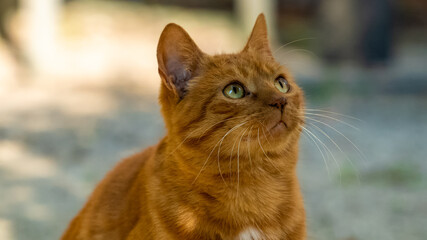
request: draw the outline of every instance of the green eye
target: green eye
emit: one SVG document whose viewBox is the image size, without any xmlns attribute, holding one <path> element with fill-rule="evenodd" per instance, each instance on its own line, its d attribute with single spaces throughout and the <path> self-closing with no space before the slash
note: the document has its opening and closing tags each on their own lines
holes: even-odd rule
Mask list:
<svg viewBox="0 0 427 240">
<path fill-rule="evenodd" d="M 290 86 L 286 79 L 284 77 L 280 76 L 276 78 L 275 83 L 276 88 L 280 91 L 280 92 L 285 93 L 289 92 L 290 88 Z"/>
<path fill-rule="evenodd" d="M 233 83 L 228 85 L 223 89 L 223 94 L 227 97 L 234 99 L 237 99 L 242 98 L 245 96 L 245 92 L 243 86 L 237 83 Z"/>
</svg>

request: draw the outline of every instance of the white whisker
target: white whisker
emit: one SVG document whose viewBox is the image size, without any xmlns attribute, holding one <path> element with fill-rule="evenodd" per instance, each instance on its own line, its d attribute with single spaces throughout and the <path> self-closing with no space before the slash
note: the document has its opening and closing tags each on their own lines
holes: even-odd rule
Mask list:
<svg viewBox="0 0 427 240">
<path fill-rule="evenodd" d="M 356 120 L 361 122 L 365 122 L 364 121 L 358 118 L 348 115 L 335 112 L 331 111 L 329 111 L 318 109 L 309 109 L 305 108 L 304 110 L 307 112 L 320 112 L 327 113 L 335 115 L 344 117 Z"/>
<path fill-rule="evenodd" d="M 184 137 L 184 139 L 171 153 L 167 156 L 170 156 L 179 149 L 184 142 L 195 132 L 200 129 L 196 129 L 194 130 L 187 135 L 185 139 Z"/>
<path fill-rule="evenodd" d="M 312 40 L 316 38 L 310 37 L 308 38 L 303 38 L 292 41 L 285 44 L 281 46 L 273 52 L 273 55 L 277 52 L 282 48 L 287 46 L 293 43 L 294 43 L 306 40 Z"/>
<path fill-rule="evenodd" d="M 280 174 L 281 172 L 280 170 L 268 156 L 264 150 L 261 144 L 259 136 L 259 129 L 258 127 L 258 132 L 257 136 L 259 145 L 263 153 L 267 159 L 271 164 L 271 165 L 277 169 Z"/>
<path fill-rule="evenodd" d="M 231 149 L 229 160 L 229 173 L 233 172 L 232 171 L 232 167 L 231 169 L 232 163 L 233 152 L 236 144 L 239 139 L 238 137 L 234 140 L 233 145 Z M 230 178 L 230 185 L 231 183 L 231 176 Z"/>
<path fill-rule="evenodd" d="M 239 117 L 235 117 L 227 119 L 222 120 L 214 124 L 208 128 L 203 132 L 201 136 L 200 135 L 198 139 L 199 141 L 201 137 L 203 137 L 206 132 L 213 127 L 218 124 L 223 122 L 239 118 L 245 117 L 247 116 L 237 116 Z M 188 134 L 184 139 L 168 156 L 170 156 L 177 151 L 186 140 L 194 133 L 199 130 L 201 129 L 197 128 Z"/>
<path fill-rule="evenodd" d="M 216 147 L 220 142 L 222 140 L 230 133 L 239 127 L 247 123 L 248 121 L 245 122 L 240 124 L 239 124 L 232 128 L 228 131 L 227 132 L 222 138 L 222 139 L 218 141 L 212 150 L 209 154 L 207 158 L 201 168 L 199 172 L 194 180 L 192 184 L 194 184 L 200 175 L 207 163 L 211 155 Z"/>
<path fill-rule="evenodd" d="M 335 128 L 328 124 L 318 120 L 309 117 L 305 117 L 308 119 L 322 124 L 328 127 L 336 132 L 346 139 L 353 147 L 364 160 L 367 161 L 366 157 L 365 156 L 357 146 L 349 139 L 342 133 Z"/>
<path fill-rule="evenodd" d="M 260 129 L 263 131 L 263 134 L 267 142 L 270 146 L 272 146 L 267 137 L 264 130 L 265 127 L 272 138 L 271 132 L 267 129 L 267 128 L 262 122 L 258 121 L 258 122 L 264 127 Z"/>
<path fill-rule="evenodd" d="M 342 154 L 344 154 L 347 160 L 356 172 L 356 176 L 358 180 L 358 181 L 360 185 L 360 181 L 359 174 L 353 162 L 348 156 L 341 148 L 328 134 L 315 124 L 311 123 L 310 125 L 314 127 L 319 131 L 333 143 Z"/>
<path fill-rule="evenodd" d="M 324 146 L 327 151 L 332 157 L 335 163 L 338 168 L 340 177 L 340 183 L 342 179 L 342 177 L 341 168 L 338 162 L 335 157 L 331 151 L 327 146 L 327 145 L 322 142 L 324 141 L 322 141 L 312 132 L 305 127 L 302 126 L 305 131 L 306 131 L 313 137 L 319 141 L 320 144 Z"/>
<path fill-rule="evenodd" d="M 330 177 L 330 172 L 329 167 L 323 152 L 320 148 L 319 146 L 313 137 L 309 134 L 303 131 L 301 132 L 308 134 L 303 136 L 307 136 L 315 145 L 319 151 L 321 155 L 327 171 L 329 179 Z M 305 127 L 304 126 L 300 126 L 304 129 L 302 130 L 305 130 Z"/>
<path fill-rule="evenodd" d="M 239 191 L 240 176 L 239 178 L 240 171 L 239 164 L 240 148 L 240 144 L 242 140 L 242 136 L 243 137 L 245 132 L 247 131 L 249 127 L 245 129 L 240 138 L 238 146 L 238 150 L 237 154 L 238 152 L 237 159 L 237 174 L 238 172 L 237 179 L 237 183 L 238 181 L 236 192 L 238 193 L 236 194 L 238 197 Z"/>
<path fill-rule="evenodd" d="M 251 137 L 250 134 L 253 127 L 252 125 L 248 132 L 248 136 L 247 147 L 249 159 L 250 165 L 252 169 L 252 163 L 250 151 L 250 144 L 251 140 L 250 142 Z"/>
<path fill-rule="evenodd" d="M 304 114 L 312 116 L 317 116 L 330 119 L 337 121 L 354 129 L 360 131 L 360 129 L 351 124 L 348 123 L 339 119 L 329 116 L 323 114 L 309 113 L 305 112 L 307 113 Z"/>
<path fill-rule="evenodd" d="M 248 116 L 236 116 L 238 117 L 234 117 L 227 119 L 222 120 L 214 124 L 208 128 L 206 128 L 202 134 L 200 135 L 202 136 L 199 136 L 198 140 L 200 140 L 200 138 L 204 136 L 207 131 L 213 127 L 221 123 L 232 120 L 236 120 L 235 119 L 247 117 Z"/>
</svg>

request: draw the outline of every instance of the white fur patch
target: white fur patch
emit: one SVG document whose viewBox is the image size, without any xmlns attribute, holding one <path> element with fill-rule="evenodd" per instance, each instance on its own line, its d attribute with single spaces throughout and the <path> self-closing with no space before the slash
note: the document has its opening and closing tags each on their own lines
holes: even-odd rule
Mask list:
<svg viewBox="0 0 427 240">
<path fill-rule="evenodd" d="M 249 227 L 243 231 L 237 236 L 236 240 L 262 240 L 262 235 L 260 231 L 252 227 Z"/>
</svg>

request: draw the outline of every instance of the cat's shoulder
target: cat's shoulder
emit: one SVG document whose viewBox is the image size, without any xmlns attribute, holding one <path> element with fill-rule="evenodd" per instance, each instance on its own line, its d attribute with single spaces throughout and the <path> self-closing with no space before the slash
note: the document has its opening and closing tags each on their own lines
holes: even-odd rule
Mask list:
<svg viewBox="0 0 427 240">
<path fill-rule="evenodd" d="M 121 179 L 126 180 L 123 178 L 135 178 L 142 169 L 144 165 L 148 162 L 150 158 L 154 157 L 155 152 L 159 144 L 148 147 L 142 151 L 125 158 L 119 161 L 113 169 L 107 174 L 106 179 L 112 178 L 116 179 L 114 181 Z M 132 179 L 127 179 L 130 180 Z"/>
<path fill-rule="evenodd" d="M 149 159 L 153 157 L 157 148 L 157 144 L 129 157 L 122 159 L 106 176 L 96 187 L 82 211 L 75 217 L 61 239 L 94 239 L 95 235 L 101 238 L 106 235 L 115 236 L 118 234 L 117 229 L 110 227 L 120 225 L 128 231 L 134 226 L 128 224 L 123 226 L 124 219 L 134 219 L 135 222 L 138 217 L 136 212 L 132 207 L 138 207 L 140 199 L 137 194 L 139 188 L 135 184 Z M 108 239 L 116 239 L 114 236 Z"/>
</svg>

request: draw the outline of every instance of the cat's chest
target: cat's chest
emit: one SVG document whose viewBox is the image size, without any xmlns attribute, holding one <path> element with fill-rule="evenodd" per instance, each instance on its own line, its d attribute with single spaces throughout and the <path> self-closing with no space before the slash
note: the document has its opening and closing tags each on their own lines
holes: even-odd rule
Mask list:
<svg viewBox="0 0 427 240">
<path fill-rule="evenodd" d="M 274 217 L 278 212 L 281 205 L 287 201 L 286 189 L 284 186 L 274 182 L 270 182 L 269 184 L 256 184 L 241 186 L 239 190 L 232 190 L 226 191 L 227 195 L 219 204 L 229 213 L 237 218 L 241 217 L 246 218 L 249 216 L 253 216 Z"/>
<path fill-rule="evenodd" d="M 261 231 L 256 228 L 252 227 L 248 227 L 239 233 L 235 239 L 236 240 L 260 240 L 264 237 Z"/>
</svg>

